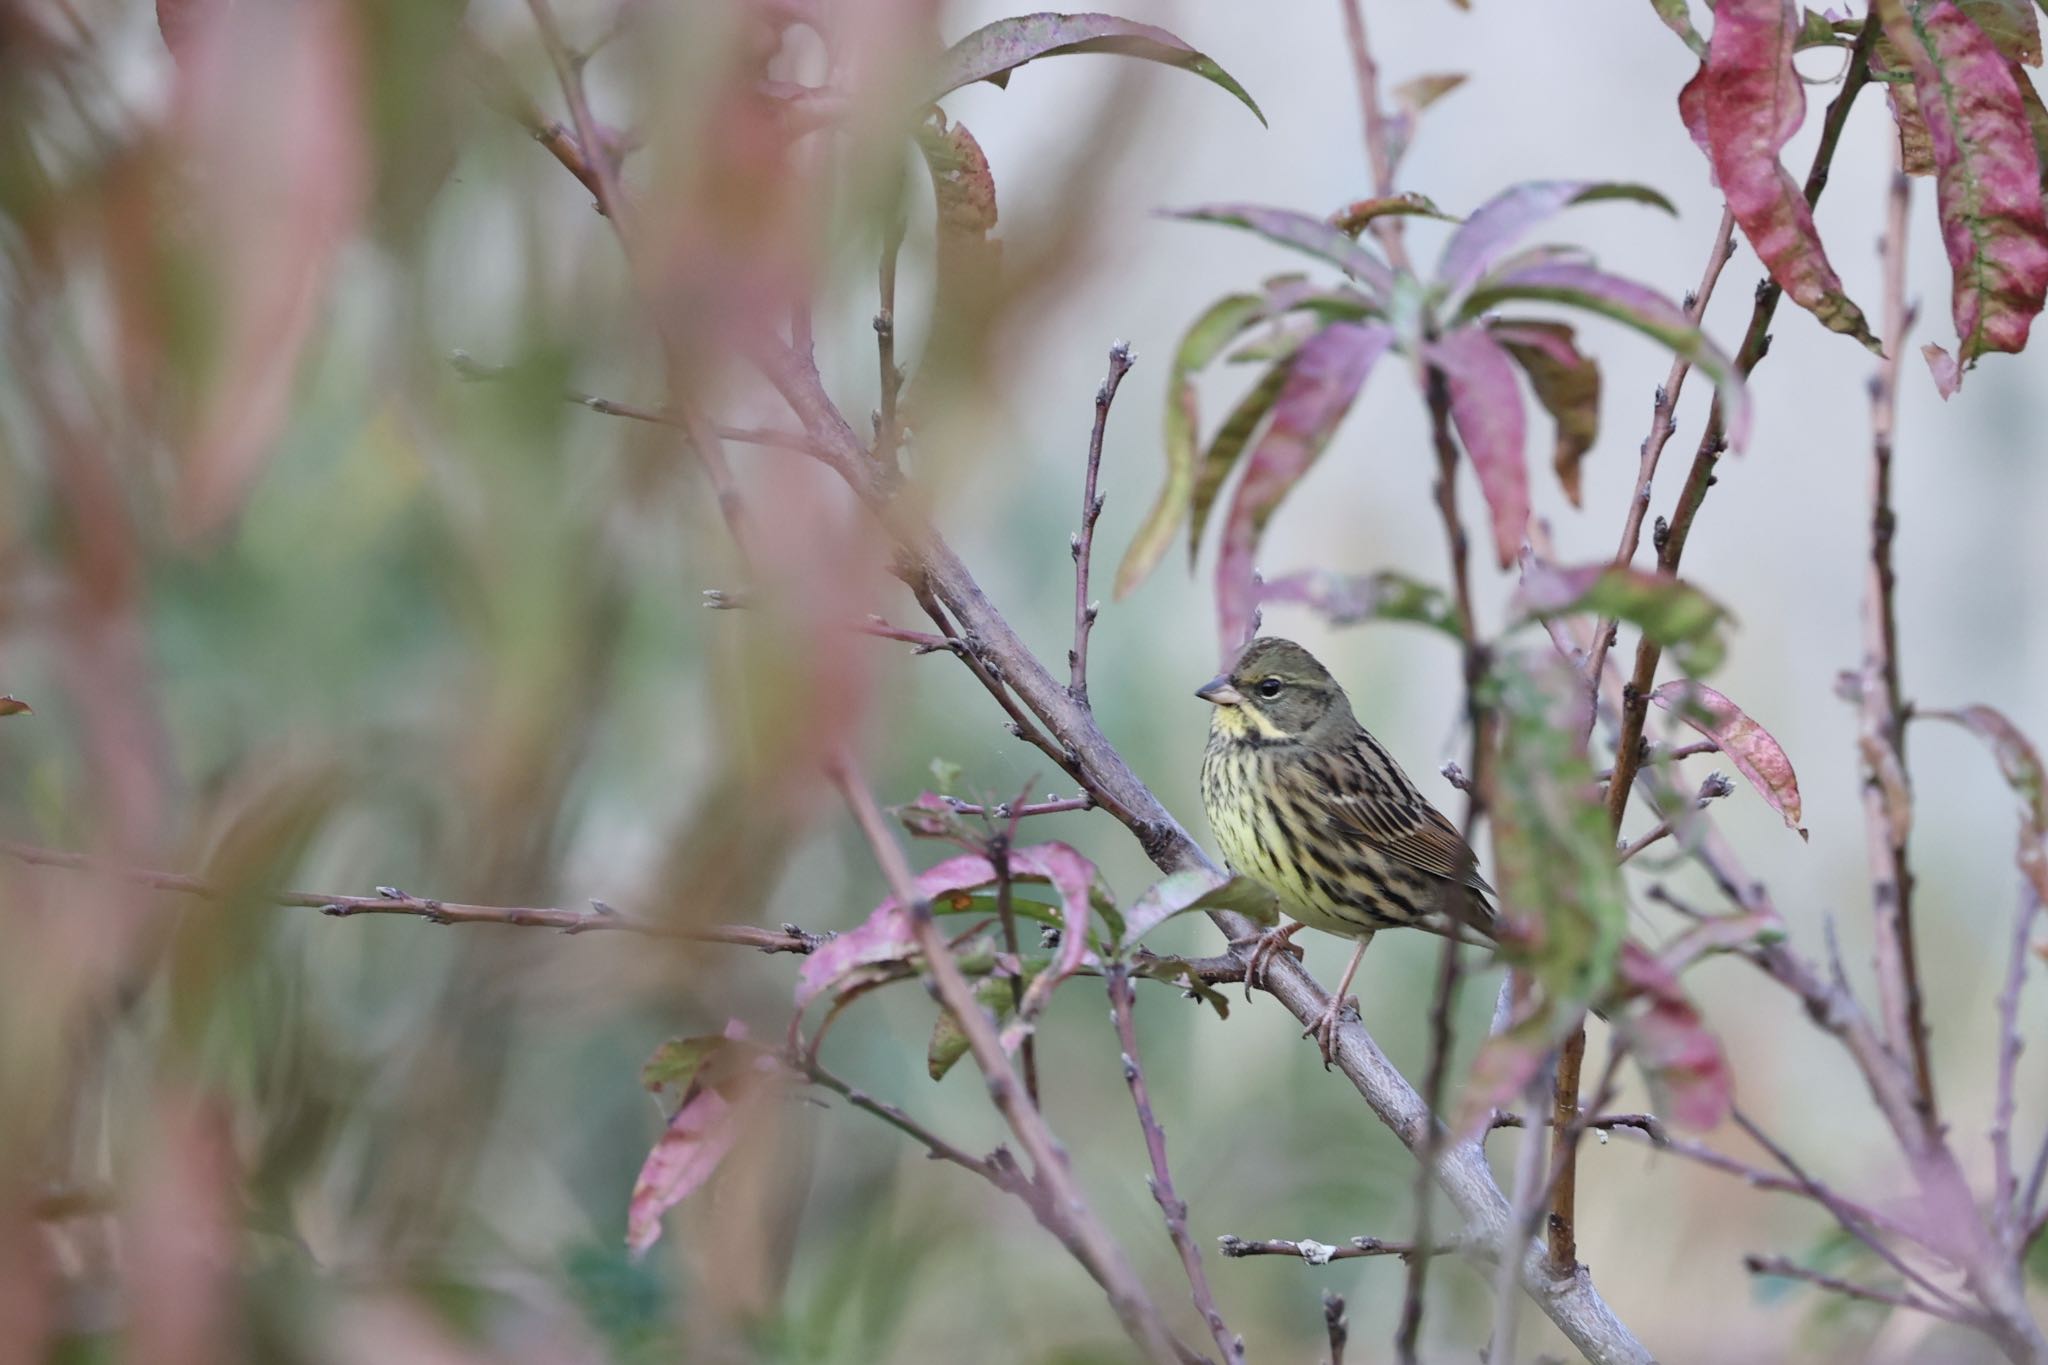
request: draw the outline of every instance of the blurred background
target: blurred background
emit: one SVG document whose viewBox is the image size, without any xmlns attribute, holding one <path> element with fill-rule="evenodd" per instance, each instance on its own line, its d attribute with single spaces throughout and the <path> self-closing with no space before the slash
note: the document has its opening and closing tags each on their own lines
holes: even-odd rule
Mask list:
<svg viewBox="0 0 2048 1365">
<path fill-rule="evenodd" d="M 908 203 L 898 350 L 914 367 L 934 332 L 931 200 L 892 123 L 916 51 L 1010 12 L 996 4 L 847 3 L 764 49 L 760 15 L 809 7 L 561 0 L 568 41 L 596 48 L 587 77 L 647 212 L 649 270 L 634 282 L 590 196 L 506 112 L 508 89 L 567 121 L 528 10 L 510 0 L 304 0 L 212 20 L 204 6 L 23 0 L 0 5 L 0 689 L 35 709 L 0 721 L 0 835 L 210 879 L 229 894 L 203 902 L 104 874 L 0 865 L 0 1361 L 1121 1360 L 1129 1349 L 1095 1287 L 1019 1207 L 822 1092 L 773 1103 L 644 1260 L 622 1242 L 632 1179 L 663 1122 L 638 1066 L 662 1039 L 743 1025 L 771 1042 L 786 1028 L 796 959 L 696 943 L 279 909 L 263 889 L 579 907 L 592 897 L 662 922 L 852 927 L 883 894 L 869 856 L 814 771 L 827 744 L 851 737 L 884 801 L 910 800 L 949 761 L 966 796 L 1069 790 L 956 663 L 818 626 L 871 612 L 922 627 L 877 538 L 825 471 L 784 450 L 729 447 L 768 554 L 754 580 L 802 590 L 790 611 L 705 612 L 699 593 L 749 581 L 676 433 L 563 402 L 577 392 L 658 408 L 665 396 L 651 298 L 697 399 L 731 425 L 795 425 L 729 352 L 751 319 L 809 296 L 824 377 L 858 429 L 875 403 L 875 262 L 892 204 Z M 1115 338 L 1139 354 L 1109 424 L 1097 581 L 1107 580 L 1158 485 L 1165 374 L 1181 330 L 1211 299 L 1298 264 L 1245 234 L 1160 219 L 1158 209 L 1251 200 L 1322 214 L 1371 191 L 1337 5 L 1127 4 L 1227 67 L 1269 121 L 1184 72 L 1094 56 L 1043 62 L 943 101 L 988 154 L 1008 275 L 939 346 L 912 455 L 950 539 L 1040 657 L 1057 662 L 1072 629 L 1069 559 L 1094 391 Z M 1854 719 L 1832 682 L 1860 656 L 1870 357 L 1788 306 L 1755 382 L 1757 438 L 1722 467 L 1686 566 L 1740 621 L 1719 686 L 1778 736 L 1800 771 L 1810 844 L 1744 789 L 1718 816 L 1812 952 L 1831 913 L 1860 985 L 1870 956 Z M 1519 179 L 1646 181 L 1681 208 L 1587 207 L 1547 231 L 1677 299 L 1698 280 L 1720 205 L 1673 104 L 1695 62 L 1645 5 L 1396 2 L 1367 6 L 1384 79 L 1469 73 L 1423 120 L 1401 182 L 1458 214 Z M 2048 609 L 2042 360 L 1991 358 L 1948 405 L 1909 356 L 1899 409 L 1900 617 L 1908 695 L 1930 707 L 1986 702 L 2048 736 Z M 1137 1023 L 1195 1238 L 1408 1236 L 1414 1165 L 1270 998 L 1214 1013 L 1148 987 Z M 1580 1254 L 1621 1316 L 1667 1360 L 1975 1360 L 1983 1348 L 1910 1317 L 1750 1281 L 1741 1253 L 1777 1250 L 1849 1268 L 1818 1211 L 1616 1139 L 1582 1154 Z M 1915 729 L 1921 932 L 1943 1108 L 1966 1136 L 1988 1120 L 1997 989 L 2016 892 L 2012 798 L 1970 736 Z M 1446 574 L 1422 404 L 1390 367 L 1267 534 L 1261 568 Z M 1688 978 L 1734 1060 L 1740 1102 L 1819 1175 L 1880 1206 L 1902 1181 L 1859 1080 L 1792 1005 L 1738 962 Z M 1191 830 L 1215 645 L 1208 558 L 1191 578 L 1178 551 L 1096 630 L 1090 677 L 1102 727 Z M 1040 1034 L 1049 1112 L 1091 1194 L 1189 1340 L 1202 1336 L 1151 1198 L 1098 982 L 1068 983 Z M 1460 803 L 1435 769 L 1464 750 L 1455 650 L 1413 626 L 1332 630 L 1300 610 L 1271 607 L 1266 621 L 1330 661 L 1370 725 L 1446 811 Z M 1224 1261 L 1207 1254 L 1218 1301 L 1256 1360 L 1317 1359 L 1324 1287 L 1349 1299 L 1356 1359 L 1379 1359 L 1400 1302 L 1398 1262 Z M 977 1152 L 1000 1136 L 973 1075 L 925 1076 L 931 1000 L 913 984 L 866 997 L 833 1031 L 827 1063 Z M 1564 562 L 1611 555 L 1666 354 L 1597 321 L 1583 331 L 1607 379 L 1583 511 L 1532 480 Z M 1850 294 L 1873 310 L 1890 125 L 1868 93 L 1850 121 L 1817 221 Z M 1386 935 L 1357 983 L 1367 1026 L 1408 1075 L 1421 1072 L 1434 941 Z M 824 171 L 749 98 L 764 59 L 774 80 L 854 83 L 846 152 Z M 1429 1356 L 1470 1360 L 1488 1335 L 1487 1287 L 1448 1262 L 1432 1278 Z M 1033 821 L 1098 861 L 1125 902 L 1153 879 L 1135 842 L 1106 814 Z M 1922 181 L 1910 252 L 1923 341 L 1947 341 L 1947 269 Z M 1732 350 L 1762 271 L 1740 245 L 1706 323 Z M 1654 510 L 1667 512 L 1705 409 L 1689 384 Z M 2017 1133 L 2031 1155 L 2048 1103 L 2029 1059 Z M 1484 1030 L 1496 979 L 1466 989 L 1463 1053 Z M 1480 612 L 1496 626 L 1513 583 L 1486 570 Z M 1213 953 L 1215 930 L 1183 921 L 1162 942 Z M 1332 978 L 1345 946 L 1309 941 L 1309 965 Z M 1785 161 L 1804 170 L 1827 88 Z M 1523 1350 L 1568 1350 L 1526 1311 Z M 1839 51 L 1801 58 L 1816 82 L 1839 75 Z M 1426 263 L 1442 233 L 1426 221 L 1408 233 Z M 1204 387 L 1219 413 L 1241 371 Z"/>
</svg>

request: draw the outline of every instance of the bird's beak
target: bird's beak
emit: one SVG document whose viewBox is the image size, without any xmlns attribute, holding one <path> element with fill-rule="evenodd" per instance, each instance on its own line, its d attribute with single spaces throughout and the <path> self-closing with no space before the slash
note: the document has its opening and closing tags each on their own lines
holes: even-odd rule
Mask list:
<svg viewBox="0 0 2048 1365">
<path fill-rule="evenodd" d="M 1204 700 L 1216 705 L 1238 705 L 1244 701 L 1244 697 L 1231 684 L 1227 675 L 1219 675 L 1197 690 L 1195 695 Z"/>
</svg>

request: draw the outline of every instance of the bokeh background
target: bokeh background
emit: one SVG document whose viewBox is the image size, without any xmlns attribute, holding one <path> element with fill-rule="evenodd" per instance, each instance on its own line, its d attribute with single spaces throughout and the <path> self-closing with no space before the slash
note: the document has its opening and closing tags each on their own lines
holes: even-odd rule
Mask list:
<svg viewBox="0 0 2048 1365">
<path fill-rule="evenodd" d="M 717 946 L 277 909 L 261 887 L 575 907 L 591 897 L 671 922 L 851 927 L 882 895 L 868 856 L 810 767 L 825 737 L 852 734 L 885 801 L 910 799 L 947 759 L 969 795 L 1066 790 L 956 664 L 804 623 L 868 610 L 923 625 L 829 474 L 784 451 L 731 448 L 796 613 L 703 611 L 699 593 L 743 580 L 709 493 L 671 433 L 561 402 L 564 389 L 659 406 L 663 372 L 637 289 L 589 195 L 487 98 L 459 59 L 466 29 L 550 117 L 566 117 L 524 5 L 385 1 L 289 7 L 172 58 L 146 5 L 30 0 L 0 9 L 0 210 L 7 361 L 0 379 L 0 687 L 36 709 L 0 722 L 0 833 L 213 878 L 236 894 L 207 904 L 85 874 L 0 865 L 0 1360 L 1115 1360 L 1128 1350 L 1096 1289 L 1022 1210 L 829 1097 L 775 1104 L 644 1261 L 622 1247 L 631 1180 L 662 1122 L 637 1068 L 670 1035 L 785 1028 L 795 961 Z M 1113 338 L 1139 353 L 1110 423 L 1098 557 L 1103 582 L 1157 487 L 1165 370 L 1179 332 L 1207 301 L 1296 264 L 1246 235 L 1160 219 L 1158 209 L 1251 200 L 1323 213 L 1370 190 L 1337 6 L 1128 3 L 1121 12 L 1171 27 L 1242 81 L 1271 125 L 1187 74 L 1099 57 L 1050 60 L 944 101 L 989 155 L 1013 281 L 934 382 L 913 463 L 939 489 L 939 522 L 1027 641 L 1056 661 L 1072 628 L 1069 555 L 1093 395 Z M 1810 843 L 1743 790 L 1718 815 L 1811 951 L 1836 915 L 1852 973 L 1867 985 L 1868 905 L 1852 714 L 1832 684 L 1860 655 L 1870 357 L 1788 306 L 1755 382 L 1757 437 L 1707 502 L 1686 565 L 1740 620 L 1720 686 L 1774 732 L 1800 769 Z M 599 116 L 636 136 L 626 178 L 648 198 L 665 314 L 683 337 L 694 391 L 724 422 L 794 425 L 718 346 L 792 279 L 813 294 L 825 376 L 857 424 L 875 403 L 873 263 L 898 159 L 868 124 L 830 183 L 793 182 L 730 93 L 749 41 L 734 5 L 561 4 L 572 40 L 626 25 L 588 66 Z M 1645 5 L 1395 2 L 1367 6 L 1384 77 L 1470 73 L 1423 121 L 1401 183 L 1460 213 L 1515 180 L 1574 176 L 1654 184 L 1680 214 L 1601 204 L 1549 231 L 1676 298 L 1696 281 L 1720 207 L 1673 103 L 1694 62 Z M 2048 735 L 2043 363 L 2036 354 L 1991 359 L 1947 405 L 1910 357 L 1899 407 L 1900 615 L 1907 693 L 1927 706 L 1984 701 Z M 1155 988 L 1138 1009 L 1144 1052 L 1196 1238 L 1406 1236 L 1414 1166 L 1270 999 L 1234 1004 L 1228 1021 Z M 1780 1250 L 1855 1269 L 1811 1209 L 1617 1139 L 1582 1156 L 1580 1254 L 1619 1313 L 1667 1360 L 1973 1360 L 1982 1348 L 1910 1317 L 1750 1282 L 1741 1253 Z M 2012 798 L 1968 735 L 1913 730 L 1921 929 L 1942 1104 L 1965 1133 L 1988 1119 L 1996 994 L 2015 897 Z M 1445 575 L 1422 404 L 1390 366 L 1268 533 L 1261 566 Z M 1733 961 L 1688 978 L 1735 1061 L 1740 1101 L 1819 1174 L 1880 1205 L 1903 1183 L 1856 1076 L 1785 998 Z M 1179 552 L 1096 630 L 1091 683 L 1102 727 L 1191 829 L 1215 637 L 1208 583 Z M 1200 1337 L 1154 1206 L 1097 982 L 1073 980 L 1040 1035 L 1050 1118 L 1160 1301 Z M 1267 619 L 1329 660 L 1374 728 L 1446 810 L 1458 799 L 1434 770 L 1463 751 L 1455 651 L 1412 626 L 1344 630 L 1282 607 Z M 1324 1287 L 1347 1296 L 1357 1359 L 1379 1359 L 1400 1301 L 1397 1262 L 1223 1261 L 1207 1256 L 1219 1301 L 1256 1360 L 1316 1358 Z M 976 1079 L 924 1075 L 933 1003 L 914 984 L 871 995 L 835 1029 L 826 1060 L 974 1149 L 999 1137 Z M 1607 388 L 1582 511 L 1535 479 L 1562 560 L 1611 555 L 1665 355 L 1620 328 L 1590 323 Z M 1851 295 L 1873 308 L 1890 126 L 1870 93 L 1850 121 L 1817 221 Z M 1434 944 L 1385 936 L 1359 981 L 1365 1020 L 1398 1065 L 1420 1074 Z M 950 42 L 1004 7 L 829 6 L 847 52 L 885 73 L 927 22 Z M 1487 1337 L 1487 1288 L 1448 1263 L 1433 1278 L 1430 1357 L 1469 1360 Z M 1132 838 L 1095 812 L 1033 822 L 1096 859 L 1125 900 L 1152 879 Z M 1924 182 L 1913 209 L 1914 341 L 1946 340 L 1947 275 Z M 918 173 L 898 310 L 912 362 L 930 334 L 930 208 Z M 1761 270 L 1740 246 L 1707 323 L 1732 348 Z M 824 49 L 798 32 L 772 73 L 815 84 Z M 2018 1131 L 2031 1154 L 2048 1100 L 2029 1056 Z M 1706 400 L 1692 384 L 1667 463 L 1688 458 Z M 1466 1051 L 1491 1010 L 1492 973 L 1464 996 Z M 1512 583 L 1486 571 L 1481 614 L 1497 625 Z M 1785 160 L 1805 167 L 1827 85 Z M 1167 943 L 1214 952 L 1214 930 L 1188 922 Z M 448 363 L 457 349 L 505 374 L 479 383 Z M 1566 1349 L 1528 1312 L 1523 1349 Z M 1333 976 L 1343 946 L 1311 942 L 1310 965 Z M 1839 52 L 1801 59 L 1817 83 L 1840 74 Z"/>
</svg>

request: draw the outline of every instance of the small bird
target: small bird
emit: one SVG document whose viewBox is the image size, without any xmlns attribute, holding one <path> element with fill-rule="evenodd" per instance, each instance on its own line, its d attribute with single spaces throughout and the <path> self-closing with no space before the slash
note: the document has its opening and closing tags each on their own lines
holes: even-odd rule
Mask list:
<svg viewBox="0 0 2048 1365">
<path fill-rule="evenodd" d="M 1272 955 L 1305 926 L 1357 940 L 1358 945 L 1324 1016 L 1305 1033 L 1317 1036 L 1328 1066 L 1337 1024 L 1362 955 L 1377 931 L 1406 925 L 1459 935 L 1461 927 L 1492 937 L 1492 889 L 1476 870 L 1474 856 L 1456 827 L 1430 804 L 1387 750 L 1357 722 L 1344 690 L 1309 651 L 1290 640 L 1263 636 L 1250 642 L 1232 668 L 1195 692 L 1215 707 L 1201 775 L 1206 813 L 1230 867 L 1270 888 L 1295 922 L 1261 936 L 1246 968 L 1248 989 Z"/>
</svg>

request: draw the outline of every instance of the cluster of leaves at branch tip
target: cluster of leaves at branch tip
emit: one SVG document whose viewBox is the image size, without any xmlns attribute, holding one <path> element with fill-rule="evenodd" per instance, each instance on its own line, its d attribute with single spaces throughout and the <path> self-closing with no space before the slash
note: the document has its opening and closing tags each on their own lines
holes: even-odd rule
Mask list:
<svg viewBox="0 0 2048 1365">
<path fill-rule="evenodd" d="M 1218 300 L 1201 313 L 1182 338 L 1169 375 L 1165 429 L 1166 483 L 1118 569 L 1116 595 L 1128 594 L 1151 572 L 1184 524 L 1192 563 L 1226 482 L 1242 471 L 1223 519 L 1215 577 L 1219 635 L 1226 653 L 1235 648 L 1262 600 L 1315 600 L 1314 587 L 1291 575 L 1262 590 L 1254 565 L 1262 533 L 1276 509 L 1321 457 L 1378 363 L 1390 352 L 1406 355 L 1442 382 L 1451 420 L 1487 500 L 1496 557 L 1504 568 L 1515 561 L 1527 533 L 1530 503 L 1523 382 L 1555 423 L 1554 469 L 1569 498 L 1579 498 L 1581 462 L 1598 435 L 1599 370 L 1568 323 L 1494 313 L 1503 304 L 1561 305 L 1617 320 L 1679 353 L 1719 384 L 1736 446 L 1747 437 L 1748 399 L 1733 364 L 1678 307 L 1650 289 L 1596 268 L 1582 252 L 1563 247 L 1520 248 L 1529 231 L 1569 205 L 1621 199 L 1670 210 L 1662 195 L 1639 185 L 1557 180 L 1512 186 L 1459 223 L 1421 195 L 1388 195 L 1346 206 L 1328 220 L 1264 205 L 1218 205 L 1182 212 L 1178 218 L 1241 228 L 1339 269 L 1344 280 L 1319 286 L 1296 274 Z M 1457 222 L 1429 278 L 1394 269 L 1357 233 L 1389 212 Z M 1262 326 L 1271 336 L 1230 358 L 1256 356 L 1266 366 L 1202 448 L 1196 379 L 1247 333 Z M 1443 619 L 1418 603 L 1403 619 Z"/>
<path fill-rule="evenodd" d="M 2031 0 L 1873 0 L 1870 18 L 1835 21 L 1784 0 L 1726 0 L 1715 7 L 1711 39 L 1700 39 L 1684 0 L 1652 0 L 1659 14 L 1703 60 L 1699 73 L 1679 96 L 1680 116 L 1708 159 L 1732 213 L 1778 286 L 1826 325 L 1877 349 L 1861 310 L 1847 297 L 1822 245 L 1806 194 L 1785 171 L 1778 154 L 1803 123 L 1807 105 L 1793 53 L 1814 45 L 1850 46 L 1852 62 L 1868 54 L 1868 74 L 1885 85 L 1906 172 L 1934 176 L 1942 240 L 1951 264 L 1956 353 L 1934 344 L 1922 347 L 1942 396 L 1953 395 L 1965 371 L 1984 353 L 2021 351 L 2048 292 L 2048 219 L 2042 200 L 2048 184 L 2048 112 L 2024 68 L 2042 61 L 2039 20 Z"/>
</svg>

